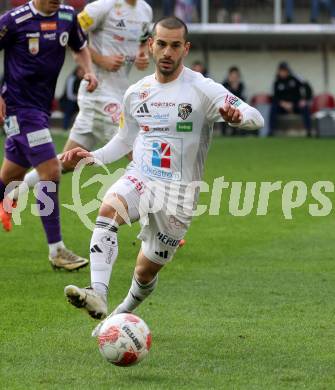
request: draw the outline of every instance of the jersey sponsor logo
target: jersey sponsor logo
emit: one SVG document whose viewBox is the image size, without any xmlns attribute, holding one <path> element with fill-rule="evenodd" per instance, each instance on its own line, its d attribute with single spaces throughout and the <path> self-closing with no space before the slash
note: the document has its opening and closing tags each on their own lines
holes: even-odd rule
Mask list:
<svg viewBox="0 0 335 390">
<path fill-rule="evenodd" d="M 160 232 L 158 232 L 157 235 L 158 240 L 162 242 L 163 244 L 168 245 L 172 247 L 176 247 L 179 245 L 180 241 L 180 240 L 172 238 L 167 235 Z"/>
<path fill-rule="evenodd" d="M 119 42 L 123 42 L 125 39 L 126 38 L 117 34 L 113 34 L 113 39 Z"/>
<path fill-rule="evenodd" d="M 155 114 L 154 113 L 153 118 L 161 123 L 168 123 L 169 121 L 170 114 L 168 113 L 164 114 Z"/>
<path fill-rule="evenodd" d="M 71 22 L 73 19 L 73 14 L 66 12 L 59 11 L 58 16 L 60 20 L 66 20 Z"/>
<path fill-rule="evenodd" d="M 167 132 L 171 129 L 168 127 L 154 127 L 153 126 L 152 131 L 165 132 Z"/>
<path fill-rule="evenodd" d="M 134 184 L 136 189 L 139 193 L 139 194 L 143 194 L 144 192 L 145 185 L 141 180 L 140 182 L 137 178 L 130 175 L 126 177 L 129 180 Z"/>
<path fill-rule="evenodd" d="M 151 105 L 153 107 L 160 108 L 164 108 L 175 107 L 176 105 L 176 103 L 172 102 L 152 102 Z"/>
<path fill-rule="evenodd" d="M 109 115 L 111 118 L 113 123 L 119 123 L 120 121 L 121 112 L 121 108 L 120 104 L 116 103 L 107 103 L 109 104 L 105 105 L 103 109 L 105 113 Z"/>
<path fill-rule="evenodd" d="M 139 95 L 140 100 L 144 100 L 149 97 L 149 91 L 141 91 L 140 90 Z"/>
<path fill-rule="evenodd" d="M 145 132 L 149 132 L 150 130 L 150 126 L 146 125 L 140 125 L 140 128 Z"/>
<path fill-rule="evenodd" d="M 56 33 L 47 33 L 43 35 L 43 37 L 44 39 L 53 41 L 56 40 Z"/>
<path fill-rule="evenodd" d="M 65 47 L 67 45 L 69 38 L 69 34 L 68 32 L 64 32 L 60 34 L 59 41 L 61 46 Z"/>
<path fill-rule="evenodd" d="M 78 18 L 79 23 L 83 30 L 88 30 L 94 23 L 94 21 L 89 15 L 86 11 L 81 11 L 83 12 L 79 13 Z"/>
<path fill-rule="evenodd" d="M 152 144 L 152 166 L 157 167 L 170 169 L 171 165 L 171 146 L 167 143 L 156 141 L 155 140 Z"/>
<path fill-rule="evenodd" d="M 150 133 L 143 133 L 144 138 L 143 153 L 141 159 L 141 170 L 144 175 L 155 178 L 170 181 L 180 181 L 182 178 L 182 167 L 183 145 L 183 139 L 180 138 L 164 136 L 164 140 L 158 136 L 150 136 Z"/>
<path fill-rule="evenodd" d="M 9 116 L 5 118 L 4 129 L 5 132 L 8 138 L 9 137 L 14 136 L 20 134 L 20 130 L 16 116 Z"/>
<path fill-rule="evenodd" d="M 27 134 L 28 143 L 30 147 L 34 147 L 52 142 L 52 137 L 51 137 L 49 129 L 44 129 L 40 130 L 30 133 Z"/>
<path fill-rule="evenodd" d="M 19 24 L 31 18 L 32 18 L 33 14 L 32 16 L 32 13 L 28 13 L 28 14 L 22 16 L 16 19 L 15 18 L 15 23 L 18 24 Z"/>
<path fill-rule="evenodd" d="M 188 103 L 182 103 L 178 105 L 178 117 L 182 118 L 180 119 L 186 120 L 192 112 L 192 105 Z"/>
<path fill-rule="evenodd" d="M 57 30 L 57 22 L 41 22 L 40 27 L 41 27 L 41 31 L 53 31 Z"/>
<path fill-rule="evenodd" d="M 149 110 L 146 103 L 143 103 L 136 112 L 137 115 L 135 116 L 140 117 L 151 117 Z"/>
<path fill-rule="evenodd" d="M 180 229 L 184 226 L 182 222 L 181 222 L 175 217 L 171 215 L 169 218 L 169 223 L 173 228 Z"/>
<path fill-rule="evenodd" d="M 225 103 L 227 103 L 235 107 L 238 107 L 241 103 L 240 99 L 233 95 L 231 95 L 227 94 L 225 99 Z"/>
<path fill-rule="evenodd" d="M 170 128 L 168 127 L 151 127 L 148 125 L 140 125 L 140 128 L 145 132 L 150 132 L 148 131 L 157 132 L 166 132 L 170 131 Z"/>
<path fill-rule="evenodd" d="M 193 128 L 193 122 L 177 122 L 176 127 L 176 131 L 179 132 L 192 132 Z"/>
<path fill-rule="evenodd" d="M 39 38 L 40 36 L 40 32 L 35 32 L 37 33 L 27 33 L 26 36 L 28 38 Z"/>
<path fill-rule="evenodd" d="M 39 38 L 30 38 L 28 41 L 29 52 L 33 55 L 37 55 L 39 52 Z"/>
</svg>

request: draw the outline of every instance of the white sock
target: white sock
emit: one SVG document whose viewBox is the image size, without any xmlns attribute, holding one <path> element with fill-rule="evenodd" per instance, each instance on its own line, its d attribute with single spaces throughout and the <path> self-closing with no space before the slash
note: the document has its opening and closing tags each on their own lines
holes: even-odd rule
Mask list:
<svg viewBox="0 0 335 390">
<path fill-rule="evenodd" d="M 121 304 L 115 309 L 113 313 L 116 314 L 128 312 L 132 312 L 134 310 L 153 292 L 157 285 L 158 281 L 158 273 L 153 280 L 147 284 L 141 284 L 136 278 L 134 274 L 131 286 L 127 296 Z"/>
<path fill-rule="evenodd" d="M 118 253 L 117 229 L 115 221 L 113 219 L 104 217 L 98 217 L 96 221 L 96 226 L 93 232 L 90 245 L 90 256 L 91 278 L 91 286 L 100 294 L 107 295 L 109 283 L 113 266 L 116 260 Z M 104 291 L 104 289 L 102 285 L 106 286 Z"/>
<path fill-rule="evenodd" d="M 58 249 L 61 248 L 65 248 L 63 241 L 59 241 L 59 242 L 47 245 L 49 246 L 49 256 L 52 257 L 52 258 L 57 256 Z"/>
<path fill-rule="evenodd" d="M 22 183 L 8 194 L 8 198 L 16 200 L 20 197 L 18 196 L 21 195 L 29 191 L 30 188 L 34 188 L 34 187 L 40 180 L 39 176 L 36 170 L 34 168 L 33 170 L 26 174 L 24 178 Z"/>
<path fill-rule="evenodd" d="M 35 168 L 28 173 L 24 176 L 23 183 L 16 188 L 8 194 L 8 197 L 12 199 L 17 200 L 19 196 L 19 194 L 22 194 L 26 192 L 31 188 L 34 188 L 35 186 L 40 180 L 39 176 Z M 58 153 L 57 158 L 58 158 L 62 155 Z M 67 172 L 65 172 L 64 173 L 62 169 L 62 174 Z"/>
</svg>

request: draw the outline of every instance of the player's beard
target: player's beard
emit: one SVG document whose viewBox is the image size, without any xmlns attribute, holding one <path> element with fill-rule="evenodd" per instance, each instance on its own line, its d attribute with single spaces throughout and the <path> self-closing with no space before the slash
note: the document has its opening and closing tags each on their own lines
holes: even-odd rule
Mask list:
<svg viewBox="0 0 335 390">
<path fill-rule="evenodd" d="M 166 59 L 161 59 L 157 61 L 156 62 L 157 68 L 160 73 L 165 76 L 169 76 L 173 74 L 179 67 L 182 61 L 182 58 L 181 58 L 176 61 L 174 61 Z M 163 67 L 162 61 L 166 61 L 164 62 L 170 63 L 171 67 L 167 69 Z"/>
</svg>

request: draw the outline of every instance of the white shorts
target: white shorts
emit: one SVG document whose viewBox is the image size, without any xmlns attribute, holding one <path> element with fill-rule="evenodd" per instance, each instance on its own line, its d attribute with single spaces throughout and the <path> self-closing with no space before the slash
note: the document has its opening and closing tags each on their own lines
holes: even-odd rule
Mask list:
<svg viewBox="0 0 335 390">
<path fill-rule="evenodd" d="M 69 135 L 69 139 L 73 140 L 88 150 L 93 150 L 93 149 L 99 141 L 104 144 L 110 141 L 117 132 L 119 127 L 119 121 L 121 113 L 121 105 L 123 96 L 109 94 L 108 96 L 102 96 L 95 92 L 94 95 L 90 96 L 84 92 L 80 92 L 78 100 L 79 111 Z M 81 88 L 85 87 L 85 85 L 81 83 Z"/>
<path fill-rule="evenodd" d="M 131 222 L 139 220 L 141 224 L 141 231 L 138 237 L 142 242 L 141 248 L 145 256 L 150 260 L 155 263 L 163 265 L 172 259 L 178 247 L 180 241 L 185 235 L 191 222 L 191 217 L 184 218 L 180 218 L 175 215 L 170 215 L 163 209 L 156 211 L 152 209 L 152 202 L 151 198 L 156 196 L 145 186 L 149 179 L 143 177 L 138 171 L 130 165 L 125 174 L 112 185 L 105 195 L 105 199 L 112 194 L 120 195 L 127 202 L 128 208 L 128 216 Z M 146 199 L 143 203 L 144 198 Z"/>
</svg>

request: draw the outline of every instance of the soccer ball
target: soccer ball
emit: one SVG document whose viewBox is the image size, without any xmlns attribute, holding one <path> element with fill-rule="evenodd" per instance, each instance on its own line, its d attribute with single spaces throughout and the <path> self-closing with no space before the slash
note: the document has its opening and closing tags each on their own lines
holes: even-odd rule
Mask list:
<svg viewBox="0 0 335 390">
<path fill-rule="evenodd" d="M 135 365 L 145 358 L 149 351 L 151 346 L 151 334 L 150 330 L 144 321 L 136 315 L 127 313 L 121 313 L 113 316 L 107 319 L 103 324 L 99 332 L 98 338 L 99 350 L 103 357 L 109 362 L 118 366 L 126 366 Z"/>
</svg>

